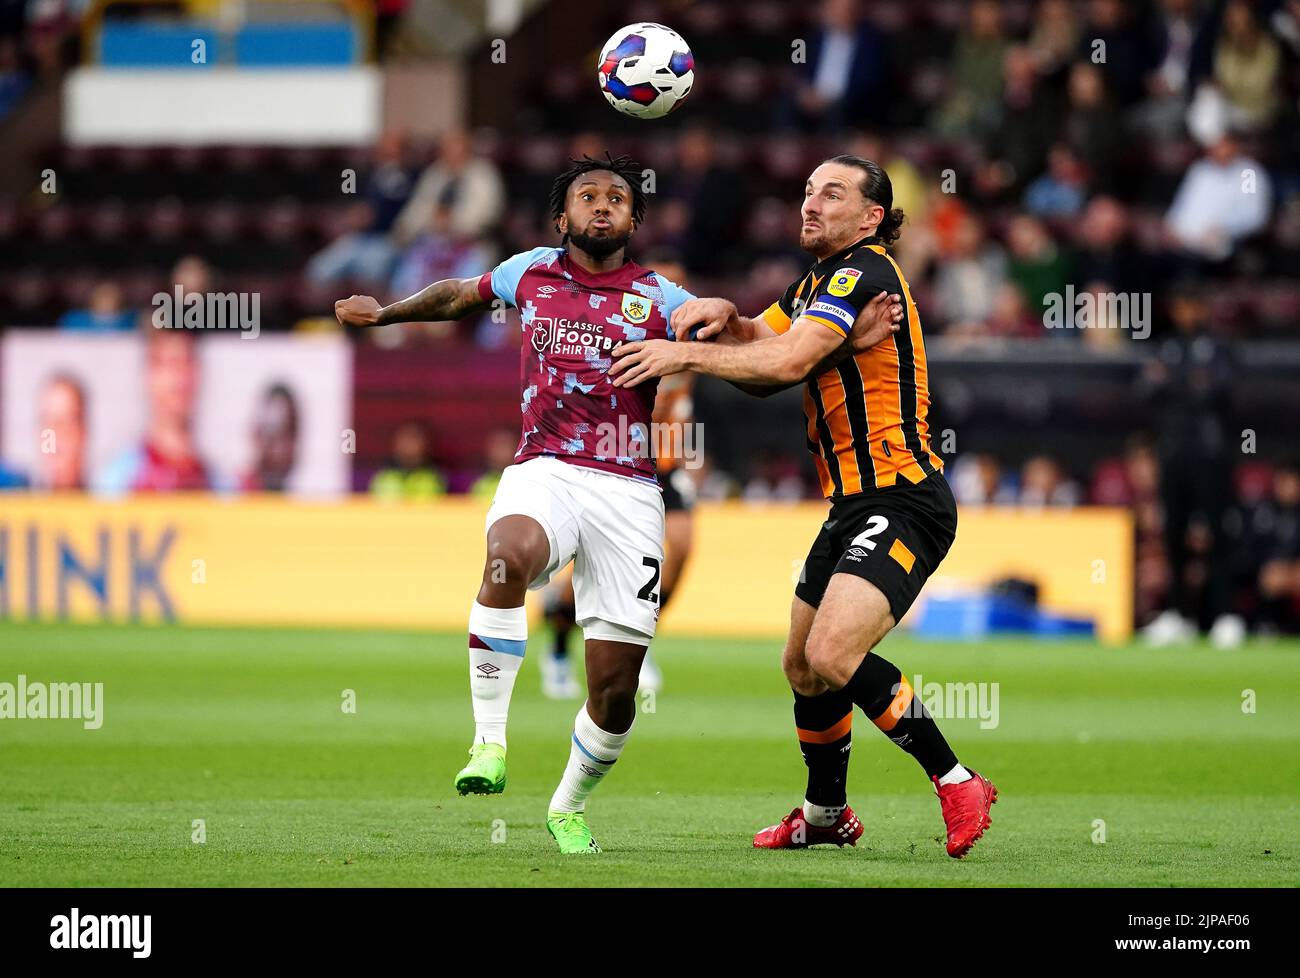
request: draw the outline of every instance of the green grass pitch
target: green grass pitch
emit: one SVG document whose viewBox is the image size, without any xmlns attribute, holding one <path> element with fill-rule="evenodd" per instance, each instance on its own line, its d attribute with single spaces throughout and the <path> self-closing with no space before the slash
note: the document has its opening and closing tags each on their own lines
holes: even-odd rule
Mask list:
<svg viewBox="0 0 1300 978">
<path fill-rule="evenodd" d="M 463 635 L 0 624 L 0 681 L 104 682 L 104 727 L 91 732 L 74 720 L 0 719 L 0 885 L 319 885 L 778 885 L 927 886 L 1002 885 L 1293 885 L 1300 877 L 1300 646 L 1263 642 L 1230 654 L 1199 646 L 1163 651 L 1012 640 L 969 646 L 890 637 L 880 652 L 925 681 L 998 682 L 999 724 L 983 730 L 976 719 L 940 721 L 960 758 L 989 775 L 1001 789 L 991 829 L 964 862 L 946 858 L 938 802 L 919 768 L 858 714 L 848 793 L 867 830 L 857 848 L 760 853 L 749 846 L 754 830 L 779 818 L 801 799 L 804 779 L 776 642 L 699 640 L 667 634 L 655 646 L 667 680 L 650 713 L 642 711 L 624 757 L 587 806 L 602 856 L 559 857 L 544 827 L 545 808 L 567 756 L 574 705 L 541 699 L 536 662 L 525 663 L 512 709 L 509 784 L 504 796 L 461 798 L 450 789 L 472 735 Z M 355 690 L 356 714 L 342 711 L 344 690 Z M 1254 690 L 1255 712 L 1243 712 L 1245 690 Z M 207 841 L 192 841 L 197 819 L 203 820 Z"/>
</svg>

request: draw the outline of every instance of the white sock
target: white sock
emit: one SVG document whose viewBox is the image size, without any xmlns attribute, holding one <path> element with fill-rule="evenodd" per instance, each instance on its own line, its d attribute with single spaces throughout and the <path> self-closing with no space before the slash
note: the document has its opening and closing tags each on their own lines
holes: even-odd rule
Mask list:
<svg viewBox="0 0 1300 978">
<path fill-rule="evenodd" d="M 972 777 L 971 773 L 959 763 L 939 778 L 939 786 L 964 782 L 968 780 Z"/>
<path fill-rule="evenodd" d="M 469 620 L 469 649 L 470 683 L 476 729 L 475 743 L 495 743 L 506 747 L 506 724 L 511 696 L 518 672 L 523 662 L 527 636 L 527 619 L 525 607 L 502 609 L 486 607 L 474 601 Z"/>
<path fill-rule="evenodd" d="M 833 825 L 843 812 L 846 806 L 825 806 L 815 805 L 805 800 L 803 807 L 804 818 L 811 826 L 826 827 Z"/>
<path fill-rule="evenodd" d="M 561 780 L 550 803 L 549 812 L 577 812 L 585 810 L 585 801 L 595 787 L 614 765 L 630 735 L 631 730 L 617 734 L 604 731 L 590 718 L 585 701 L 577 713 L 570 751 L 570 757 Z"/>
</svg>

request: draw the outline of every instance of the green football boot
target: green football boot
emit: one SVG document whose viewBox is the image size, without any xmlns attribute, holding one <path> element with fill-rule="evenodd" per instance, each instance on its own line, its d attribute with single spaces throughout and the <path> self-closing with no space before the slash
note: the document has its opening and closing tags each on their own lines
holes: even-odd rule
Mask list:
<svg viewBox="0 0 1300 978">
<path fill-rule="evenodd" d="M 462 795 L 471 794 L 498 794 L 504 791 L 506 784 L 505 748 L 499 744 L 487 743 L 473 745 L 469 750 L 470 761 L 457 775 L 454 783 L 456 791 Z"/>
<path fill-rule="evenodd" d="M 562 854 L 596 854 L 602 851 L 593 838 L 583 812 L 549 812 L 547 818 L 547 829 L 557 842 Z"/>
</svg>

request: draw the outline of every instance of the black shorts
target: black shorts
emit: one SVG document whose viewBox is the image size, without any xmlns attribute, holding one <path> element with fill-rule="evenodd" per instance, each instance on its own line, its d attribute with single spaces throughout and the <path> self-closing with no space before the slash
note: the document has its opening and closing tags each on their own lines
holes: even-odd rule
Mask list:
<svg viewBox="0 0 1300 978">
<path fill-rule="evenodd" d="M 690 512 L 695 505 L 695 485 L 689 473 L 680 468 L 676 468 L 660 477 L 665 512 L 670 513 L 675 511 Z"/>
<path fill-rule="evenodd" d="M 944 475 L 935 473 L 915 485 L 900 479 L 898 485 L 833 499 L 830 512 L 808 555 L 795 594 L 814 608 L 820 604 L 833 573 L 850 573 L 869 581 L 885 594 L 896 622 L 900 621 L 947 553 L 955 537 L 957 521 L 956 503 Z"/>
</svg>

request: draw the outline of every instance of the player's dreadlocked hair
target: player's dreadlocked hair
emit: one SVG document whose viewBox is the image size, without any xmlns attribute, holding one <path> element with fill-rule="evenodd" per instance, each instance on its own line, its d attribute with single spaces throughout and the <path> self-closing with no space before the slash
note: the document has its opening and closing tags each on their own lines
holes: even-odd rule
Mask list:
<svg viewBox="0 0 1300 978">
<path fill-rule="evenodd" d="M 606 152 L 604 159 L 596 159 L 584 154 L 581 160 L 570 160 L 572 165 L 555 179 L 548 197 L 551 215 L 558 231 L 558 221 L 564 212 L 568 191 L 574 180 L 586 173 L 598 170 L 609 170 L 627 182 L 632 194 L 632 219 L 637 226 L 643 221 L 647 205 L 647 196 L 642 186 L 643 170 L 640 164 L 625 155 L 613 156 Z"/>
<path fill-rule="evenodd" d="M 886 172 L 878 163 L 858 156 L 845 154 L 827 159 L 822 162 L 839 164 L 857 168 L 865 173 L 860 188 L 865 198 L 880 205 L 886 212 L 875 233 L 884 244 L 891 245 L 899 238 L 905 217 L 902 208 L 893 208 L 893 197 L 892 184 Z"/>
</svg>

